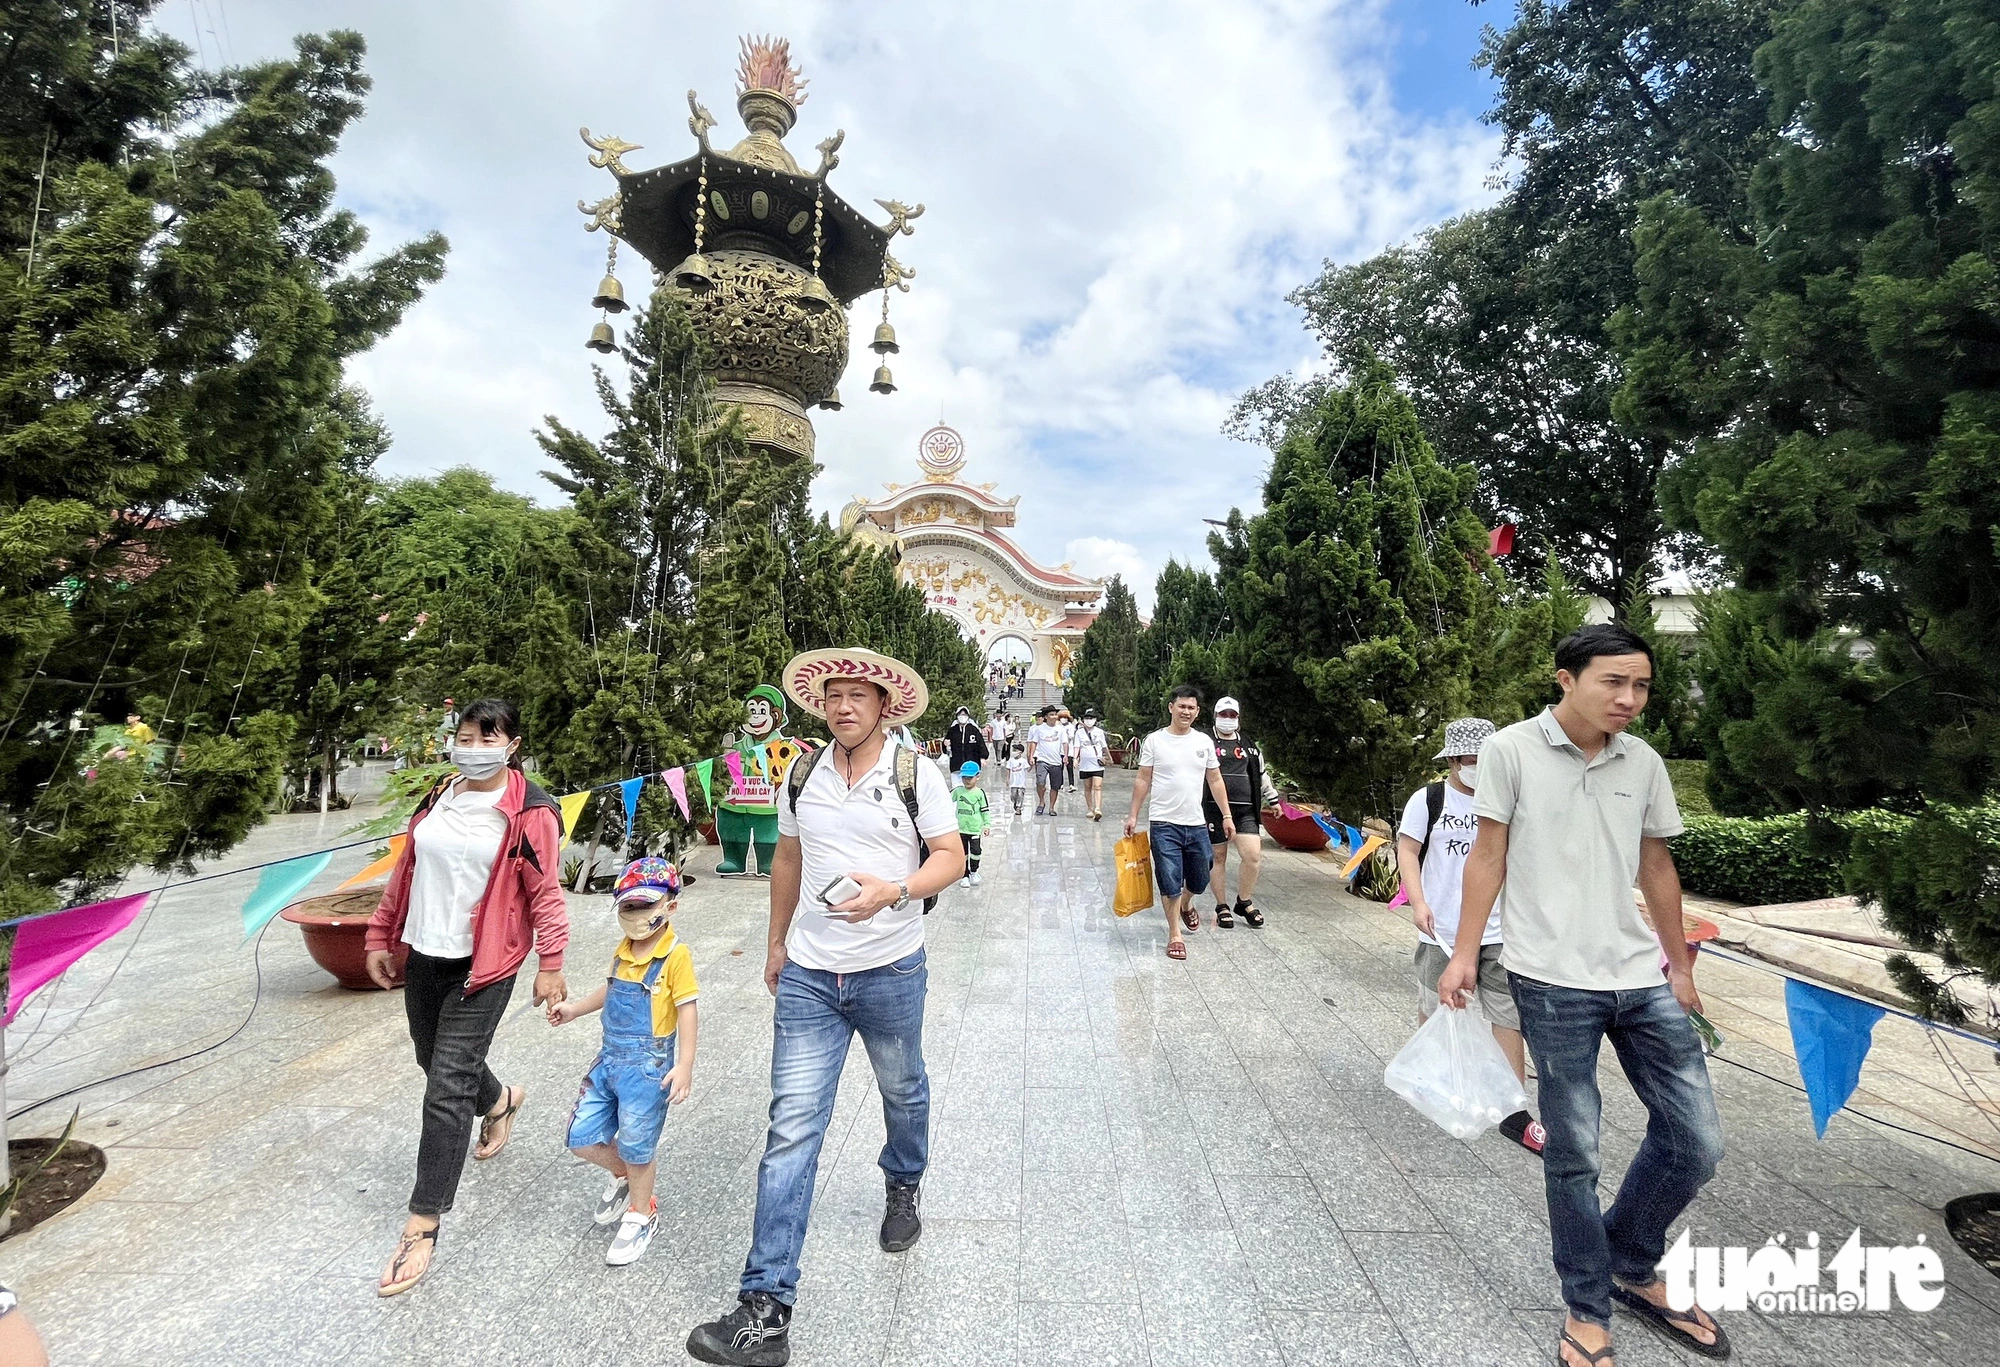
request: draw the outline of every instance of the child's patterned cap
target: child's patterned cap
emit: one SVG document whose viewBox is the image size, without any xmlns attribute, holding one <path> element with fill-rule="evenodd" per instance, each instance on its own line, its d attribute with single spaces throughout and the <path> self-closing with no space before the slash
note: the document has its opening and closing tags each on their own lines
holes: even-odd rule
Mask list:
<svg viewBox="0 0 2000 1367">
<path fill-rule="evenodd" d="M 662 857 L 649 856 L 631 862 L 622 873 L 614 889 L 614 905 L 641 905 L 677 898 L 682 888 L 681 874 L 674 864 Z"/>
</svg>

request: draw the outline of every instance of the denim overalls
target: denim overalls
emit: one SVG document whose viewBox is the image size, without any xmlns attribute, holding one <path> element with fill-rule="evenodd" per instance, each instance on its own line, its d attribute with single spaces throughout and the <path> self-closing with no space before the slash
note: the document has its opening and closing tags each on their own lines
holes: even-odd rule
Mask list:
<svg viewBox="0 0 2000 1367">
<path fill-rule="evenodd" d="M 676 1035 L 654 1036 L 652 999 L 669 955 L 661 955 L 650 964 L 643 980 L 635 983 L 609 974 L 602 1014 L 603 1043 L 599 1054 L 585 1078 L 572 1114 L 566 1145 L 572 1149 L 615 1141 L 620 1158 L 627 1164 L 651 1163 L 664 1123 L 668 1103 L 662 1083 L 675 1061 Z"/>
</svg>

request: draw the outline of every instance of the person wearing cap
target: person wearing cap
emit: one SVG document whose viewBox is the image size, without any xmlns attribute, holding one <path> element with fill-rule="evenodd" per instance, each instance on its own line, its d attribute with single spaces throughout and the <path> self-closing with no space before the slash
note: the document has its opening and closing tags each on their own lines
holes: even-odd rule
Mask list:
<svg viewBox="0 0 2000 1367">
<path fill-rule="evenodd" d="M 966 873 L 960 880 L 960 887 L 978 886 L 982 882 L 979 870 L 982 854 L 982 835 L 990 824 L 989 805 L 986 795 L 979 785 L 981 766 L 977 760 L 967 760 L 959 768 L 960 783 L 952 792 L 958 823 L 958 829 L 966 850 Z"/>
<path fill-rule="evenodd" d="M 1232 928 L 1237 917 L 1253 928 L 1262 928 L 1266 919 L 1253 900 L 1261 866 L 1261 807 L 1277 795 L 1265 771 L 1261 750 L 1241 735 L 1239 702 L 1227 695 L 1217 701 L 1213 709 L 1215 754 L 1234 826 L 1234 835 L 1225 835 L 1222 809 L 1205 788 L 1202 809 L 1213 853 L 1211 879 L 1217 928 Z M 1227 896 L 1227 862 L 1232 847 L 1238 855 L 1238 895 L 1233 911 Z"/>
<path fill-rule="evenodd" d="M 1109 749 L 1107 736 L 1099 722 L 1099 713 L 1094 707 L 1084 709 L 1082 720 L 1076 730 L 1075 745 L 1076 770 L 1090 820 L 1102 821 L 1102 793 L 1104 777 L 1104 759 Z"/>
<path fill-rule="evenodd" d="M 1054 815 L 1064 779 L 1066 758 L 1063 733 L 1056 724 L 1057 707 L 1052 704 L 1044 706 L 1038 714 L 1037 723 L 1029 729 L 1026 738 L 1036 775 L 1037 799 L 1037 815 Z"/>
<path fill-rule="evenodd" d="M 1479 752 L 1497 728 L 1484 718 L 1459 718 L 1446 725 L 1443 744 L 1435 758 L 1447 762 L 1448 776 L 1412 792 L 1403 809 L 1397 835 L 1397 862 L 1418 934 L 1414 965 L 1419 984 L 1419 1023 L 1438 1008 L 1437 990 L 1459 928 L 1464 870 L 1478 830 L 1474 807 Z M 1501 914 L 1496 904 L 1481 935 L 1478 963 L 1478 1001 L 1516 1075 L 1526 1083 L 1525 1052 L 1521 1023 L 1502 962 Z M 1543 1129 L 1524 1109 L 1502 1120 L 1500 1132 L 1534 1153 L 1543 1151 Z"/>
<path fill-rule="evenodd" d="M 776 998 L 771 1069 L 772 1097 L 765 1151 L 759 1168 L 753 1236 L 733 1310 L 691 1331 L 685 1348 L 698 1361 L 725 1364 L 781 1364 L 789 1361 L 789 1332 L 820 1155 L 851 1040 L 861 1035 L 882 1097 L 886 1139 L 878 1160 L 886 1182 L 885 1214 L 877 1237 L 883 1251 L 902 1252 L 920 1237 L 920 1186 L 929 1155 L 930 1091 L 921 1042 L 927 983 L 923 908 L 964 872 L 963 849 L 953 797 L 939 768 L 888 742 L 885 730 L 921 716 L 929 704 L 925 682 L 902 661 L 861 648 L 806 651 L 786 665 L 780 681 L 792 702 L 825 720 L 833 740 L 793 765 L 779 799 L 780 835 L 771 885 L 765 984 Z"/>
<path fill-rule="evenodd" d="M 1059 705 L 1056 720 L 1057 729 L 1062 733 L 1062 750 L 1064 758 L 1064 784 L 1074 790 L 1077 786 L 1077 761 L 1076 740 L 1077 726 L 1068 708 Z"/>
<path fill-rule="evenodd" d="M 629 863 L 615 886 L 613 906 L 623 934 L 605 983 L 587 996 L 549 1005 L 546 1018 L 556 1027 L 601 1009 L 603 1042 L 574 1102 L 565 1142 L 573 1153 L 609 1174 L 595 1214 L 597 1224 L 619 1226 L 604 1259 L 609 1266 L 627 1266 L 644 1256 L 657 1224 L 655 1156 L 669 1105 L 684 1103 L 691 1091 L 697 1036 L 699 987 L 689 949 L 670 926 L 683 882 L 678 869 L 666 859 L 649 856 Z"/>
<path fill-rule="evenodd" d="M 955 720 L 946 732 L 945 739 L 949 770 L 955 775 L 960 774 L 965 763 L 983 764 L 990 753 L 986 738 L 980 727 L 974 720 L 968 708 L 962 706 L 956 710 Z"/>
</svg>

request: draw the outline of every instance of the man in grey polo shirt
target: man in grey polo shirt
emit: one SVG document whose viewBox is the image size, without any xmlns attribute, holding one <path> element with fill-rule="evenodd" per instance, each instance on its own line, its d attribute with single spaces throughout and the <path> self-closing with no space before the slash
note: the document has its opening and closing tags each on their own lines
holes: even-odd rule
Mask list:
<svg viewBox="0 0 2000 1367">
<path fill-rule="evenodd" d="M 1568 1312 L 1557 1354 L 1572 1367 L 1609 1362 L 1614 1299 L 1704 1357 L 1727 1357 L 1729 1340 L 1705 1311 L 1671 1311 L 1657 1270 L 1669 1229 L 1713 1173 L 1722 1155 L 1722 1135 L 1701 1047 L 1687 1012 L 1701 1009 L 1682 923 L 1681 889 L 1665 840 L 1683 829 L 1664 763 L 1648 745 L 1624 733 L 1649 698 L 1653 668 L 1651 647 L 1622 625 L 1597 625 L 1570 634 L 1555 650 L 1560 703 L 1487 739 L 1481 751 L 1473 808 L 1480 826 L 1464 872 L 1461 919 L 1438 993 L 1442 1004 L 1461 1007 L 1476 984 L 1482 933 L 1497 895 L 1500 900 L 1504 966 L 1538 1078 L 1554 1261 Z M 1607 1037 L 1650 1119 L 1610 1211 L 1600 1208 L 1598 1056 Z M 1645 899 L 1650 928 L 1632 898 L 1635 881 Z"/>
</svg>

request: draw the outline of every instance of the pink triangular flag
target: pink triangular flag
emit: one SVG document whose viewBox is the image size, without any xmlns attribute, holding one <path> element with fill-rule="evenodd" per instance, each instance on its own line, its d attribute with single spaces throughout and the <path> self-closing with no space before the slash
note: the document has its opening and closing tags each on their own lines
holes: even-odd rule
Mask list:
<svg viewBox="0 0 2000 1367">
<path fill-rule="evenodd" d="M 686 777 L 683 769 L 675 768 L 663 771 L 661 777 L 669 788 L 685 820 L 691 820 L 691 810 L 687 794 Z"/>
<path fill-rule="evenodd" d="M 742 787 L 744 776 L 744 766 L 742 754 L 736 751 L 731 751 L 726 753 L 724 757 L 726 766 L 733 780 L 732 795 Z"/>
<path fill-rule="evenodd" d="M 33 917 L 20 923 L 16 934 L 8 986 L 4 1023 L 11 1023 L 30 994 L 59 976 L 88 952 L 129 925 L 153 893 L 149 891 Z"/>
</svg>

